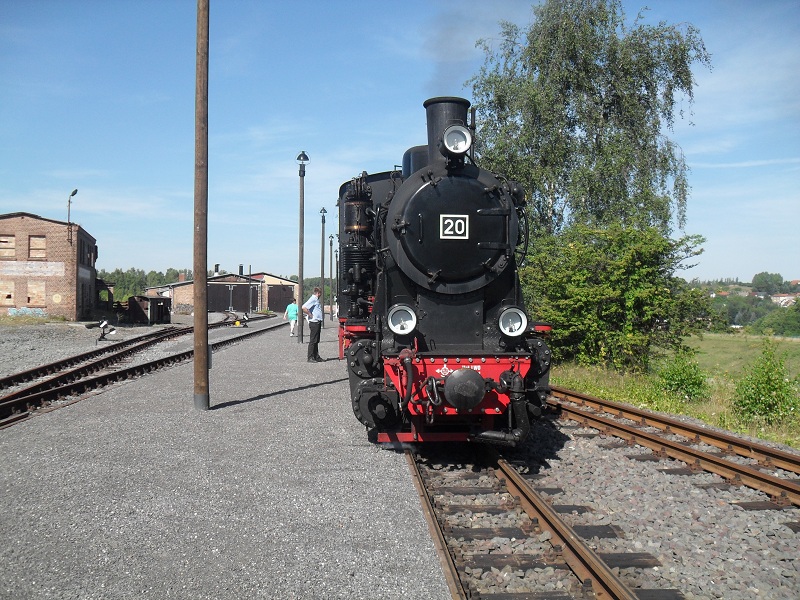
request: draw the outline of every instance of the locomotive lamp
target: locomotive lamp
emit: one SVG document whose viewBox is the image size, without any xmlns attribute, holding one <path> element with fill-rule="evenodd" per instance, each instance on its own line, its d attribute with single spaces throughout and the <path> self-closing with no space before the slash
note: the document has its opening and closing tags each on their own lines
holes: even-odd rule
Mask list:
<svg viewBox="0 0 800 600">
<path fill-rule="evenodd" d="M 472 135 L 468 128 L 462 125 L 451 125 L 445 129 L 442 139 L 443 143 L 441 148 L 442 154 L 448 157 L 458 157 L 462 156 L 468 152 L 472 144 Z"/>
<path fill-rule="evenodd" d="M 390 309 L 387 315 L 387 320 L 390 330 L 397 335 L 406 335 L 410 333 L 416 328 L 417 322 L 417 318 L 415 313 L 411 307 L 403 304 L 394 306 Z"/>
<path fill-rule="evenodd" d="M 528 322 L 525 313 L 519 308 L 514 307 L 506 309 L 500 316 L 499 321 L 499 328 L 503 334 L 512 337 L 517 337 L 523 335 L 526 331 Z"/>
</svg>

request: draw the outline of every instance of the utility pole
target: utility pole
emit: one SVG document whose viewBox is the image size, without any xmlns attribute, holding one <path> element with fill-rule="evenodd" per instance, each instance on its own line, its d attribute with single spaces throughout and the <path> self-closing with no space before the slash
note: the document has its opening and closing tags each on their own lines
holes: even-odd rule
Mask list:
<svg viewBox="0 0 800 600">
<path fill-rule="evenodd" d="M 194 406 L 200 410 L 208 410 L 210 406 L 209 377 L 210 358 L 208 345 L 207 258 L 208 168 L 208 84 L 209 62 L 209 0 L 198 0 L 197 5 L 196 93 L 195 122 L 194 243 L 193 267 L 194 271 Z"/>
</svg>

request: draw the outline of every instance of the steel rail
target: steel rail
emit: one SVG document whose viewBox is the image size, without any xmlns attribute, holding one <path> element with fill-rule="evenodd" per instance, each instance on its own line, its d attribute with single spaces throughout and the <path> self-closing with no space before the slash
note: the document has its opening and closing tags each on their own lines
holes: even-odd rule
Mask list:
<svg viewBox="0 0 800 600">
<path fill-rule="evenodd" d="M 71 366 L 79 364 L 107 354 L 112 354 L 130 346 L 151 339 L 167 335 L 171 336 L 180 335 L 192 331 L 190 326 L 188 331 L 182 328 L 170 328 L 150 333 L 127 340 L 109 344 L 103 347 L 38 367 L 0 378 L 0 390 L 47 376 Z"/>
<path fill-rule="evenodd" d="M 50 401 L 72 395 L 85 393 L 111 383 L 133 378 L 137 376 L 158 370 L 166 366 L 185 361 L 193 357 L 194 350 L 186 351 L 109 373 L 67 384 L 61 387 L 47 389 L 27 396 L 17 397 L 4 401 L 0 401 L 0 429 L 20 421 L 31 414 L 34 409 L 45 404 Z M 210 345 L 211 350 L 217 350 L 237 342 L 269 331 L 283 324 L 282 323 L 216 342 Z"/>
<path fill-rule="evenodd" d="M 636 422 L 643 426 L 655 427 L 669 433 L 685 437 L 696 443 L 703 442 L 721 449 L 726 452 L 753 459 L 765 466 L 774 467 L 795 473 L 800 473 L 800 455 L 791 453 L 762 444 L 746 440 L 728 433 L 716 431 L 686 423 L 670 417 L 588 395 L 556 386 L 552 386 L 552 393 L 554 397 L 586 406 L 623 418 Z M 557 406 L 561 404 L 551 400 L 551 405 Z"/>
<path fill-rule="evenodd" d="M 144 334 L 130 339 L 117 342 L 112 342 L 99 348 L 31 369 L 16 373 L 0 378 L 0 390 L 52 375 L 72 366 L 80 364 L 108 354 L 115 354 L 133 345 L 138 345 L 148 341 L 153 344 L 175 337 L 192 333 L 193 326 L 170 326 L 162 329 Z M 209 330 L 218 328 L 235 326 L 227 314 L 225 320 L 209 324 Z M 265 314 L 249 318 L 248 323 L 256 322 L 270 317 Z"/>
<path fill-rule="evenodd" d="M 791 503 L 800 507 L 800 484 L 764 473 L 749 466 L 737 464 L 718 456 L 689 447 L 682 443 L 672 441 L 644 431 L 636 427 L 624 424 L 578 408 L 567 403 L 559 402 L 559 408 L 572 419 L 586 426 L 595 428 L 602 432 L 621 438 L 631 444 L 637 444 L 655 451 L 658 455 L 675 459 L 685 462 L 692 468 L 715 473 L 736 484 L 741 484 L 771 495 L 775 502 L 782 504 Z"/>
<path fill-rule="evenodd" d="M 148 336 L 145 340 L 139 339 L 117 347 L 113 353 L 107 355 L 68 371 L 64 371 L 52 377 L 0 397 L 0 406 L 5 406 L 8 401 L 18 398 L 33 395 L 51 389 L 62 387 L 70 382 L 86 378 L 91 374 L 111 366 L 135 354 L 162 342 L 185 333 L 179 330 L 173 330 L 153 336 Z M 69 367 L 72 363 L 68 359 L 60 362 Z M 48 369 L 57 365 L 59 363 L 53 363 L 41 369 Z"/>
<path fill-rule="evenodd" d="M 552 533 L 562 546 L 562 554 L 566 563 L 581 581 L 591 583 L 596 598 L 601 599 L 626 600 L 637 600 L 637 594 L 618 577 L 614 573 L 602 559 L 574 531 L 539 493 L 534 490 L 512 465 L 498 456 L 496 460 L 499 472 L 497 476 L 503 480 L 511 495 L 517 498 L 524 509 L 532 519 L 538 519 L 539 526 Z"/>
<path fill-rule="evenodd" d="M 448 549 L 444 533 L 436 517 L 432 500 L 426 489 L 423 478 L 412 452 L 406 448 L 404 452 L 411 473 L 412 479 L 420 499 L 420 503 L 444 574 L 446 584 L 453 600 L 467 600 L 469 596 L 462 585 L 458 573 L 458 569 Z"/>
</svg>

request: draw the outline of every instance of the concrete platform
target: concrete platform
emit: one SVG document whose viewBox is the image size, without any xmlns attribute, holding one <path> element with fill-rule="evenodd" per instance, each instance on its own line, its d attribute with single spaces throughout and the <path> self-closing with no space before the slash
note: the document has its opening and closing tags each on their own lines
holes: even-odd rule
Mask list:
<svg viewBox="0 0 800 600">
<path fill-rule="evenodd" d="M 450 597 L 402 454 L 370 444 L 350 408 L 345 366 L 336 359 L 336 327 L 326 322 L 319 351 L 328 362 L 307 364 L 305 348 L 282 327 L 214 353 L 210 384 L 211 411 L 194 409 L 193 364 L 188 362 L 107 390 L 69 407 L 39 416 L 0 432 L 0 560 L 4 566 L 0 590 L 1 598 L 106 598 L 445 599 Z"/>
</svg>

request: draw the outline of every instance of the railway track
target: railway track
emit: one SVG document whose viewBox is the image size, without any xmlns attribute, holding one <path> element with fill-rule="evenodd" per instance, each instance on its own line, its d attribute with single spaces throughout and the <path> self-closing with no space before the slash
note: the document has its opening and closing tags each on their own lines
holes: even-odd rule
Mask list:
<svg viewBox="0 0 800 600">
<path fill-rule="evenodd" d="M 681 570 L 671 550 L 664 551 L 660 541 L 673 539 L 667 519 L 659 518 L 643 527 L 641 523 L 649 511 L 619 519 L 619 509 L 606 511 L 606 495 L 601 488 L 589 486 L 577 505 L 558 500 L 575 481 L 565 465 L 553 473 L 547 464 L 555 455 L 502 449 L 506 459 L 494 450 L 470 445 L 467 459 L 464 447 L 435 450 L 424 446 L 405 454 L 453 598 L 557 598 L 630 598 L 668 600 L 684 598 L 684 578 L 666 575 Z M 619 459 L 642 462 L 642 468 L 605 470 L 609 475 L 641 471 L 644 482 L 625 480 L 614 482 L 610 489 L 641 487 L 651 477 L 682 475 L 699 477 L 695 489 L 708 489 L 715 505 L 749 528 L 755 511 L 783 529 L 777 540 L 800 533 L 800 520 L 784 522 L 782 514 L 797 516 L 800 456 L 733 435 L 695 426 L 684 421 L 587 396 L 561 388 L 554 388 L 547 430 L 572 433 L 585 446 L 596 444 L 598 460 L 607 460 L 612 448 L 640 446 L 653 452 L 628 454 Z M 666 512 L 693 513 L 692 494 L 676 493 Z M 761 500 L 748 488 L 763 491 L 769 498 Z M 621 442 L 608 444 L 607 437 L 616 436 Z M 658 547 L 657 556 L 642 551 Z M 720 475 L 725 482 L 713 482 L 716 477 L 704 473 Z M 565 420 L 556 427 L 555 415 Z M 684 526 L 686 519 L 674 520 Z"/>
<path fill-rule="evenodd" d="M 130 364 L 134 356 L 172 339 L 193 334 L 193 327 L 170 327 L 129 340 L 113 344 L 0 379 L 0 390 L 14 389 L 0 397 L 0 429 L 24 420 L 45 407 L 58 407 L 72 403 L 68 399 L 101 387 L 143 375 L 174 364 L 188 360 L 193 356 L 194 350 L 173 353 L 154 360 Z M 247 338 L 269 331 L 271 327 L 255 329 L 209 344 L 209 348 L 213 351 Z M 210 330 L 233 326 L 234 320 L 227 320 L 208 325 Z M 248 323 L 256 323 L 268 317 L 253 317 Z"/>
<path fill-rule="evenodd" d="M 654 556 L 642 552 L 597 553 L 586 538 L 617 536 L 614 528 L 605 526 L 571 526 L 562 514 L 574 511 L 578 507 L 553 505 L 535 486 L 535 480 L 522 475 L 515 466 L 490 449 L 481 449 L 473 462 L 434 466 L 426 459 L 406 450 L 406 456 L 451 594 L 454 599 L 489 599 L 538 598 L 559 599 L 582 598 L 631 600 L 678 600 L 685 597 L 676 589 L 637 589 L 631 579 L 618 575 L 621 569 L 645 569 L 660 564 Z"/>
<path fill-rule="evenodd" d="M 613 435 L 628 445 L 638 445 L 648 448 L 658 456 L 682 461 L 688 469 L 695 471 L 703 470 L 717 474 L 733 485 L 744 485 L 768 494 L 776 508 L 788 505 L 800 506 L 800 456 L 726 433 L 687 423 L 672 417 L 643 410 L 554 386 L 549 404 L 564 416 L 585 426 L 594 428 L 606 435 Z"/>
</svg>

